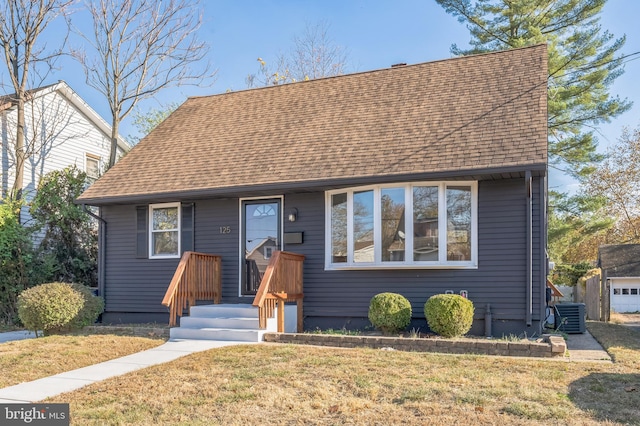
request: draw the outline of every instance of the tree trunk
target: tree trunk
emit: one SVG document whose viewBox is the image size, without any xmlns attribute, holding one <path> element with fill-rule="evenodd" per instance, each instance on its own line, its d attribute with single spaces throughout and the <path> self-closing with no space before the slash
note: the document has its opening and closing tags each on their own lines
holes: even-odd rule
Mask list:
<svg viewBox="0 0 640 426">
<path fill-rule="evenodd" d="M 113 118 L 111 133 L 111 142 L 109 162 L 109 168 L 114 166 L 117 159 L 118 149 L 117 151 L 118 145 L 118 137 L 119 119 L 116 117 Z"/>
<path fill-rule="evenodd" d="M 25 158 L 24 144 L 25 136 L 25 103 L 23 94 L 18 93 L 17 98 L 17 126 L 15 146 L 15 179 L 12 190 L 11 195 L 13 199 L 18 200 L 22 199 L 23 193 Z"/>
</svg>

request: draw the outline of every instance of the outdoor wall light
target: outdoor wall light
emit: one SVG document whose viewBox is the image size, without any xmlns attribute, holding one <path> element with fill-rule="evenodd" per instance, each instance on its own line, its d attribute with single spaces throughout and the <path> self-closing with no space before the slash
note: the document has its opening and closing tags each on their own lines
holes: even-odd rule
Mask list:
<svg viewBox="0 0 640 426">
<path fill-rule="evenodd" d="M 288 218 L 289 222 L 295 222 L 297 219 L 298 214 L 298 210 L 295 208 L 291 208 L 288 213 Z"/>
</svg>

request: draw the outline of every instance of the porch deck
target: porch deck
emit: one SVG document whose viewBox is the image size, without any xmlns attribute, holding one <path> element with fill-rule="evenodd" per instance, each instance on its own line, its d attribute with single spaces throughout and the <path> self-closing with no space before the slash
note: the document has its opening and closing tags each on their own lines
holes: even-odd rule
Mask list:
<svg viewBox="0 0 640 426">
<path fill-rule="evenodd" d="M 192 252 L 184 252 L 161 304 L 169 308 L 170 314 L 169 326 L 175 327 L 180 317 L 180 329 L 171 329 L 171 338 L 208 338 L 222 340 L 260 340 L 265 330 L 281 332 L 286 330 L 301 332 L 303 327 L 303 255 L 289 252 L 276 251 L 271 258 L 251 305 L 220 305 L 222 297 L 221 272 L 221 256 Z M 214 305 L 195 306 L 199 300 L 214 300 Z M 295 306 L 286 305 L 287 302 L 296 302 Z M 183 317 L 185 311 L 189 312 L 189 317 Z M 287 323 L 285 316 L 290 318 Z"/>
</svg>

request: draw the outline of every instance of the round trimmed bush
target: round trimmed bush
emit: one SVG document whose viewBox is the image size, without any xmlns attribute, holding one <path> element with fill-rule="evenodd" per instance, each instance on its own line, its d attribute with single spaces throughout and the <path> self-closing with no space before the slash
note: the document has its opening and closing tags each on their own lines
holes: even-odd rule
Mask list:
<svg viewBox="0 0 640 426">
<path fill-rule="evenodd" d="M 368 313 L 368 317 L 374 327 L 387 334 L 399 331 L 403 329 L 409 324 L 412 314 L 412 309 L 409 301 L 403 296 L 399 294 L 386 292 L 378 294 L 371 299 Z"/>
<path fill-rule="evenodd" d="M 77 284 L 71 284 L 72 288 L 81 294 L 84 299 L 84 303 L 82 308 L 70 324 L 71 328 L 81 328 L 95 323 L 98 317 L 104 311 L 104 302 L 103 298 L 94 295 L 91 289 L 85 285 L 81 284 Z"/>
<path fill-rule="evenodd" d="M 63 329 L 71 323 L 84 306 L 84 297 L 69 284 L 56 282 L 39 285 L 26 290 L 19 295 L 18 302 L 18 314 L 21 321 L 26 328 L 37 333 L 40 329 L 46 336 L 55 331 Z"/>
<path fill-rule="evenodd" d="M 451 294 L 438 294 L 429 298 L 425 304 L 424 308 L 424 312 L 429 328 L 434 332 L 444 337 L 456 337 L 464 335 L 470 330 L 473 322 L 474 308 L 473 303 L 469 300 L 459 295 Z"/>
</svg>

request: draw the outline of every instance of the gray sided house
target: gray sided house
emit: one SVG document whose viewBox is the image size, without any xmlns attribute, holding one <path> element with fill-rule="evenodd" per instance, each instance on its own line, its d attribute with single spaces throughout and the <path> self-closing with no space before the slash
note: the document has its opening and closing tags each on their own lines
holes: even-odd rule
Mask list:
<svg viewBox="0 0 640 426">
<path fill-rule="evenodd" d="M 491 306 L 493 333 L 539 332 L 544 318 L 546 264 L 547 82 L 547 50 L 544 44 L 515 50 L 465 57 L 189 99 L 78 199 L 78 203 L 99 207 L 102 219 L 100 289 L 106 300 L 105 322 L 168 321 L 167 308 L 160 304 L 184 251 L 193 251 L 221 256 L 222 303 L 251 303 L 269 258 L 279 250 L 303 254 L 303 296 L 304 329 L 366 327 L 370 298 L 380 292 L 397 292 L 411 300 L 414 326 L 427 330 L 422 306 L 434 294 L 466 291 L 476 308 L 472 334 L 484 334 L 485 307 Z"/>
<path fill-rule="evenodd" d="M 604 245 L 599 247 L 598 264 L 602 271 L 602 279 L 608 292 L 609 301 L 611 311 L 621 313 L 640 312 L 640 244 L 622 244 L 618 245 Z"/>
</svg>

